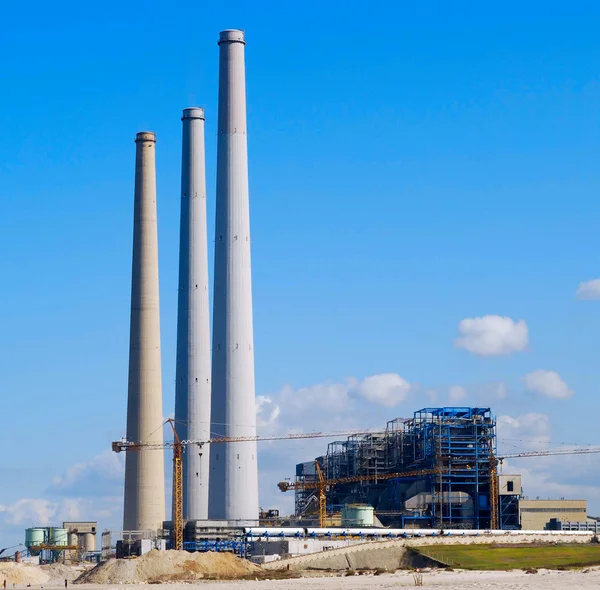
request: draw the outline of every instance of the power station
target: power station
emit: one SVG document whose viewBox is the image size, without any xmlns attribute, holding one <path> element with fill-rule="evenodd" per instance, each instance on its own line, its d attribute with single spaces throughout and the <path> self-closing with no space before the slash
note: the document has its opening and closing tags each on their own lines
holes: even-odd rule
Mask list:
<svg viewBox="0 0 600 590">
<path fill-rule="evenodd" d="M 68 509 L 77 518 L 78 504 L 60 506 L 51 502 L 39 513 L 40 525 L 25 529 L 25 556 L 17 549 L 11 557 L 4 552 L 21 546 L 0 548 L 0 563 L 9 559 L 26 564 L 99 562 L 148 554 L 133 568 L 106 567 L 99 579 L 89 578 L 97 568 L 87 570 L 75 583 L 155 583 L 236 577 L 256 577 L 259 569 L 235 560 L 183 554 L 187 552 L 229 552 L 285 571 L 284 579 L 297 567 L 323 571 L 394 570 L 399 566 L 461 565 L 436 552 L 445 544 L 471 545 L 544 544 L 544 553 L 563 542 L 597 544 L 600 518 L 588 516 L 586 499 L 526 498 L 521 475 L 502 473 L 517 458 L 600 453 L 600 447 L 568 445 L 527 451 L 500 439 L 500 425 L 490 407 L 424 407 L 407 418 L 394 418 L 377 431 L 308 432 L 305 424 L 291 434 L 257 435 L 256 416 L 251 250 L 246 102 L 245 35 L 240 29 L 220 31 L 218 89 L 213 293 L 211 317 L 209 271 L 209 232 L 204 107 L 188 107 L 182 113 L 179 258 L 178 263 L 174 417 L 163 416 L 156 174 L 156 135 L 142 130 L 136 136 L 126 437 L 112 444 L 114 452 L 126 451 L 123 524 L 122 531 L 103 530 L 98 544 L 96 521 L 49 522 L 49 518 Z M 259 509 L 257 442 L 315 438 L 331 439 L 318 456 L 293 466 L 273 488 L 296 494 L 294 514 L 280 515 L 278 508 Z M 165 448 L 172 464 L 172 507 L 169 521 L 165 508 Z M 513 446 L 509 453 L 499 454 L 498 443 Z M 418 568 L 412 575 L 416 586 L 423 583 Z M 152 550 L 177 549 L 166 557 Z M 0 568 L 5 577 L 20 568 Z M 287 558 L 310 553 L 306 561 Z M 164 441 L 164 427 L 169 424 L 169 440 Z M 435 555 L 422 552 L 435 544 Z M 327 412 L 316 402 L 314 412 Z M 68 575 L 61 567 L 55 575 Z"/>
<path fill-rule="evenodd" d="M 281 519 L 277 511 L 259 511 L 255 388 L 244 32 L 230 28 L 220 33 L 218 98 L 212 337 L 209 298 L 209 255 L 204 125 L 205 109 L 194 107 L 183 109 L 175 405 L 175 419 L 170 419 L 175 441 L 163 442 L 155 152 L 156 138 L 152 132 L 137 133 L 136 146 L 127 437 L 112 445 L 115 451 L 127 450 L 122 548 L 144 540 L 148 548 L 170 540 L 170 547 L 192 551 L 234 551 L 244 556 L 257 538 L 267 545 L 255 545 L 263 554 L 303 552 L 311 543 L 346 543 L 346 537 L 397 538 L 420 531 L 467 530 L 518 531 L 540 513 L 536 526 L 563 527 L 551 514 L 578 516 L 586 511 L 585 502 L 563 500 L 560 506 L 523 503 L 520 476 L 498 475 L 496 421 L 490 408 L 422 408 L 410 419 L 391 420 L 382 432 L 357 432 L 329 444 L 326 453 L 296 467 L 296 477 L 278 483 L 280 491 L 295 491 L 296 514 Z M 165 521 L 164 448 L 173 450 L 173 518 Z M 333 433 L 301 433 L 274 438 L 323 438 Z M 577 526 L 591 532 L 591 524 L 583 519 Z M 510 458 L 543 454 L 532 452 L 504 456 Z M 571 453 L 600 452 L 599 448 Z"/>
</svg>

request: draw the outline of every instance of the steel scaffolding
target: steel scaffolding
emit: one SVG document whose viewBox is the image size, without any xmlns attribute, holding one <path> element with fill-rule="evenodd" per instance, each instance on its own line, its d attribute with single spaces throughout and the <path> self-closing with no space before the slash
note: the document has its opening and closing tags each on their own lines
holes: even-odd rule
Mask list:
<svg viewBox="0 0 600 590">
<path fill-rule="evenodd" d="M 316 458 L 328 480 L 357 476 L 371 477 L 369 481 L 331 486 L 327 494 L 328 511 L 333 512 L 346 503 L 363 502 L 372 504 L 383 525 L 407 527 L 468 528 L 489 528 L 491 523 L 490 495 L 492 468 L 496 452 L 496 424 L 489 408 L 445 407 L 441 408 L 425 408 L 415 412 L 412 419 L 398 419 L 388 422 L 384 435 L 351 436 L 347 440 L 329 443 L 326 455 Z M 296 493 L 296 516 L 305 516 L 315 509 L 314 492 L 299 489 Z M 421 470 L 437 469 L 437 473 L 415 477 L 377 481 L 376 475 Z M 297 480 L 312 481 L 317 476 L 312 462 L 297 465 Z"/>
</svg>

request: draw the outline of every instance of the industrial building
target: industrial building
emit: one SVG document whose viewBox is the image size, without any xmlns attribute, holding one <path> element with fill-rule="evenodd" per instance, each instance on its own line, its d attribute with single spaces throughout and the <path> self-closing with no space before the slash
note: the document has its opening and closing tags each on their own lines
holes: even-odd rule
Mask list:
<svg viewBox="0 0 600 590">
<path fill-rule="evenodd" d="M 388 422 L 385 431 L 380 434 L 357 435 L 329 444 L 326 453 L 313 461 L 297 464 L 295 483 L 281 482 L 280 489 L 295 489 L 295 515 L 299 522 L 314 522 L 319 515 L 320 493 L 326 495 L 321 500 L 321 511 L 324 507 L 327 526 L 358 527 L 380 526 L 404 529 L 489 529 L 516 530 L 556 530 L 556 522 L 565 523 L 570 530 L 586 530 L 590 527 L 585 500 L 545 500 L 524 498 L 521 477 L 515 474 L 497 474 L 496 423 L 490 408 L 446 407 L 442 408 L 425 408 L 415 412 L 412 419 L 398 419 Z"/>
<path fill-rule="evenodd" d="M 69 541 L 68 545 L 77 546 L 80 553 L 88 553 L 95 552 L 97 547 L 97 522 L 63 522 L 63 528 L 67 530 Z"/>
<path fill-rule="evenodd" d="M 496 422 L 489 408 L 446 407 L 442 408 L 425 408 L 415 412 L 412 419 L 398 419 L 388 422 L 384 433 L 376 435 L 359 435 L 329 444 L 326 454 L 310 462 L 298 464 L 296 470 L 296 518 L 313 517 L 319 504 L 318 490 L 308 485 L 318 480 L 320 470 L 327 482 L 339 480 L 328 488 L 326 502 L 327 516 L 331 517 L 341 512 L 345 505 L 360 503 L 372 506 L 381 525 L 402 528 L 445 528 L 492 529 L 493 509 L 492 498 L 496 467 Z"/>
<path fill-rule="evenodd" d="M 532 530 L 541 530 L 550 528 L 550 520 L 558 520 L 564 522 L 583 522 L 587 521 L 587 500 L 555 499 L 520 499 L 518 505 L 519 523 L 521 529 Z"/>
<path fill-rule="evenodd" d="M 27 528 L 25 532 L 25 546 L 29 555 L 37 558 L 43 563 L 47 563 L 59 561 L 67 561 L 75 563 L 91 557 L 96 551 L 97 531 L 97 522 L 63 522 L 62 527 L 43 526 Z"/>
</svg>

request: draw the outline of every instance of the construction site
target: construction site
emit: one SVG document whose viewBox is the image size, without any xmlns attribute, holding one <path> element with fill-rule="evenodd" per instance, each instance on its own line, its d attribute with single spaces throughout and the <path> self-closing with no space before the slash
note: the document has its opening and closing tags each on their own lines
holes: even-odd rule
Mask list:
<svg viewBox="0 0 600 590">
<path fill-rule="evenodd" d="M 326 510 L 328 515 L 341 514 L 346 505 L 364 505 L 373 509 L 381 525 L 396 528 L 499 529 L 496 439 L 496 424 L 489 408 L 426 408 L 415 412 L 413 420 L 391 420 L 383 433 L 351 436 L 346 440 L 329 443 L 326 454 L 313 461 L 296 465 L 295 516 L 305 517 L 319 507 L 319 492 L 310 486 L 318 483 L 320 471 L 327 481 L 340 481 L 326 492 Z M 365 523 L 373 527 L 373 517 L 368 509 L 363 509 Z"/>
</svg>

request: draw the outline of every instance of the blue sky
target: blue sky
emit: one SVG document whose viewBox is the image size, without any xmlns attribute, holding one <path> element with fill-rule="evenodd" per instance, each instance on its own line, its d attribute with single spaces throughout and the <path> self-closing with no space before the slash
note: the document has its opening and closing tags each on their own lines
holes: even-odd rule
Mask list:
<svg viewBox="0 0 600 590">
<path fill-rule="evenodd" d="M 0 429 L 0 543 L 21 541 L 21 529 L 44 518 L 56 521 L 75 510 L 108 526 L 119 526 L 121 464 L 106 451 L 125 428 L 135 132 L 146 129 L 156 131 L 165 415 L 173 409 L 180 157 L 180 112 L 194 103 L 206 108 L 209 221 L 214 217 L 218 31 L 235 26 L 246 30 L 257 391 L 263 398 L 263 429 L 377 426 L 429 404 L 448 404 L 451 386 L 466 389 L 460 404 L 488 404 L 504 419 L 505 437 L 585 444 L 598 443 L 593 420 L 600 410 L 597 353 L 600 303 L 577 299 L 578 284 L 598 277 L 600 102 L 600 6 L 593 2 L 504 2 L 501 7 L 474 2 L 272 2 L 199 4 L 152 2 L 4 4 L 0 9 L 0 384 L 3 420 Z M 531 493 L 588 496 L 591 512 L 600 513 L 600 504 L 590 493 L 600 476 L 592 460 L 582 459 L 572 475 L 554 460 L 523 462 Z M 261 456 L 261 502 L 267 507 L 279 501 L 275 481 L 293 473 L 293 464 L 321 452 L 325 442 L 268 445 Z M 486 334 L 506 353 L 481 355 L 455 346 L 461 320 L 496 315 L 526 322 L 528 338 L 514 341 L 513 325 L 485 324 Z M 554 370 L 568 389 L 550 389 L 526 391 L 525 374 Z M 364 383 L 365 377 L 398 375 L 409 389 L 393 378 Z M 553 398 L 548 391 L 573 393 Z"/>
</svg>

